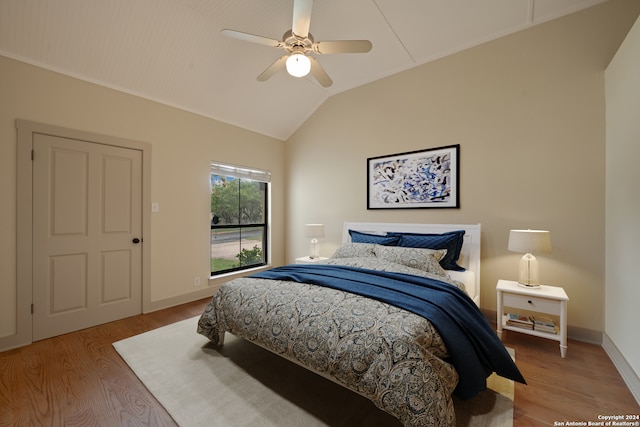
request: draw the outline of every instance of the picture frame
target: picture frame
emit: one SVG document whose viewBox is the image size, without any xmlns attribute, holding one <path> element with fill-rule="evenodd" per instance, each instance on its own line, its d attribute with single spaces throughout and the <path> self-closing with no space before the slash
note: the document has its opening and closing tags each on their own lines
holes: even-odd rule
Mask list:
<svg viewBox="0 0 640 427">
<path fill-rule="evenodd" d="M 459 208 L 459 168 L 460 144 L 452 145 L 377 157 L 367 158 L 367 209 Z"/>
</svg>

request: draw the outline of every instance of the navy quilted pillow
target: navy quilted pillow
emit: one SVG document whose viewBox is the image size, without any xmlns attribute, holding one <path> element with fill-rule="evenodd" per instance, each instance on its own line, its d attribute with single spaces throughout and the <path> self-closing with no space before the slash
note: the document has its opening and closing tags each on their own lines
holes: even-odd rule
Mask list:
<svg viewBox="0 0 640 427">
<path fill-rule="evenodd" d="M 389 236 L 391 235 L 379 235 L 364 233 L 353 230 L 349 230 L 349 235 L 350 233 L 352 243 L 369 243 L 382 245 L 387 246 L 397 246 L 399 241 L 400 241 L 401 237 L 397 235 Z"/>
<path fill-rule="evenodd" d="M 447 270 L 465 271 L 465 269 L 456 263 L 459 258 L 463 242 L 464 230 L 459 230 L 440 234 L 397 233 L 388 233 L 389 236 L 397 236 L 401 238 L 397 246 L 404 247 L 436 249 L 447 249 L 447 253 L 440 262 L 441 266 Z"/>
</svg>

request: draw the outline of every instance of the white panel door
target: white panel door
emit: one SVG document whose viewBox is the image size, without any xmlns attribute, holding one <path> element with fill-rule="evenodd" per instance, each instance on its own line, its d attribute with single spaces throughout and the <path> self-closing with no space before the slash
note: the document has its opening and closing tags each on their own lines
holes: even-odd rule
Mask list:
<svg viewBox="0 0 640 427">
<path fill-rule="evenodd" d="M 142 275 L 141 241 L 142 219 L 142 152 L 137 150 L 42 134 L 33 133 L 34 158 L 33 163 L 33 341 L 39 340 L 123 318 L 141 313 Z"/>
</svg>

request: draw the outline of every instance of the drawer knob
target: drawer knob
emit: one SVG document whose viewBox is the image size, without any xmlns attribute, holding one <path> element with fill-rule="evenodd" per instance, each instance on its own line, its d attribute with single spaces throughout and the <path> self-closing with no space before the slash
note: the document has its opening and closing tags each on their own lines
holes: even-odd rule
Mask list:
<svg viewBox="0 0 640 427">
<path fill-rule="evenodd" d="M 532 304 L 532 301 L 530 300 L 526 301 L 530 304 Z"/>
</svg>

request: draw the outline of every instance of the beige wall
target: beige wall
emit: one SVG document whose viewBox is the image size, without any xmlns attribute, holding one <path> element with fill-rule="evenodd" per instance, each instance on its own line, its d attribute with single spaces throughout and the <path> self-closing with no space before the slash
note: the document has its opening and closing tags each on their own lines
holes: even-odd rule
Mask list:
<svg viewBox="0 0 640 427">
<path fill-rule="evenodd" d="M 214 288 L 207 286 L 205 278 L 210 276 L 209 245 L 209 164 L 211 160 L 272 170 L 273 234 L 272 254 L 274 263 L 281 264 L 284 258 L 284 142 L 136 97 L 64 76 L 0 56 L 0 201 L 0 338 L 15 333 L 16 269 L 16 119 L 24 119 L 69 128 L 145 142 L 152 144 L 152 160 L 151 199 L 160 204 L 160 212 L 151 215 L 151 295 L 147 295 L 152 309 L 163 307 L 210 295 Z M 199 275 L 205 284 L 194 288 L 193 279 Z"/>
<path fill-rule="evenodd" d="M 339 246 L 343 220 L 438 223 L 482 223 L 482 308 L 489 312 L 496 310 L 495 284 L 499 278 L 516 279 L 519 254 L 507 252 L 508 231 L 513 228 L 538 228 L 551 230 L 553 253 L 540 258 L 542 282 L 565 287 L 569 297 L 569 334 L 598 341 L 604 328 L 605 130 L 604 70 L 639 13 L 640 1 L 617 0 L 532 28 L 410 70 L 330 98 L 287 142 L 288 197 L 287 202 L 287 261 L 308 253 L 302 225 L 311 222 L 325 223 L 327 236 L 321 240 L 321 255 L 328 256 Z M 366 158 L 371 157 L 460 143 L 461 209 L 429 210 L 366 210 Z"/>
<path fill-rule="evenodd" d="M 613 344 L 607 350 L 615 360 L 616 351 L 622 353 L 631 370 L 625 377 L 637 400 L 640 401 L 640 343 L 638 339 L 637 323 L 633 320 L 636 316 L 640 299 L 640 256 L 640 192 L 637 187 L 640 180 L 640 169 L 637 164 L 640 159 L 640 122 L 637 115 L 640 110 L 640 21 L 638 19 L 605 73 L 607 106 L 606 193 L 606 257 L 605 332 Z M 624 360 L 619 360 L 618 365 L 624 368 Z"/>
<path fill-rule="evenodd" d="M 199 297 L 208 291 L 193 287 L 193 277 L 208 274 L 208 236 L 201 230 L 208 228 L 208 162 L 214 160 L 269 169 L 273 172 L 273 257 L 276 265 L 308 253 L 302 225 L 311 222 L 326 223 L 327 237 L 321 241 L 322 255 L 330 255 L 339 244 L 343 220 L 470 223 L 483 223 L 482 308 L 495 311 L 495 283 L 498 278 L 516 278 L 519 255 L 506 251 L 508 229 L 526 227 L 551 229 L 554 253 L 540 258 L 542 280 L 565 287 L 571 299 L 569 306 L 570 333 L 589 338 L 598 337 L 589 331 L 604 331 L 605 231 L 605 115 L 603 71 L 640 11 L 637 0 L 612 0 L 601 5 L 512 35 L 330 98 L 286 144 L 239 128 L 0 57 L 0 257 L 0 338 L 15 329 L 16 257 L 16 118 L 152 143 L 152 200 L 160 203 L 161 212 L 152 214 L 152 275 L 150 300 L 156 308 Z M 461 144 L 461 209 L 438 210 L 366 211 L 366 158 L 451 144 Z M 285 216 L 287 220 L 285 259 Z"/>
</svg>

